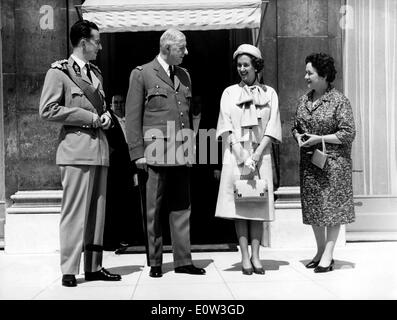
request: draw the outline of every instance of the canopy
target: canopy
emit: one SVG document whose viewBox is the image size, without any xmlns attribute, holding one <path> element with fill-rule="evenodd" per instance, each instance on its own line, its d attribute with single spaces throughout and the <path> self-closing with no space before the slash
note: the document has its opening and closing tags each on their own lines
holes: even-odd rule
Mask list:
<svg viewBox="0 0 397 320">
<path fill-rule="evenodd" d="M 101 32 L 109 33 L 114 32 L 149 31 L 161 31 L 173 27 L 183 30 L 208 30 L 227 29 L 258 28 L 260 24 L 261 14 L 261 0 L 86 0 L 81 7 L 82 9 L 83 18 L 91 21 L 97 24 Z"/>
</svg>

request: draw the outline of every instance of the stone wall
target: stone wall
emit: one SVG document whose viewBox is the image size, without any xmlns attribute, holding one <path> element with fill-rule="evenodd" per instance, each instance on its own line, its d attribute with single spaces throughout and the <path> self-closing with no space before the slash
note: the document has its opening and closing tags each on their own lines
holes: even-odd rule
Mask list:
<svg viewBox="0 0 397 320">
<path fill-rule="evenodd" d="M 5 196 L 4 167 L 4 134 L 3 111 L 3 85 L 2 62 L 2 53 L 3 51 L 2 38 L 0 37 L 0 248 L 4 246 L 3 240 L 4 236 L 5 211 Z M 0 14 L 0 36 L 2 31 L 2 25 L 3 19 Z M 2 4 L 0 0 L 0 12 L 2 12 Z"/>
<path fill-rule="evenodd" d="M 29 0 L 2 0 L 2 41 L 8 45 L 3 48 L 3 79 L 4 85 L 3 94 L 4 108 L 5 184 L 6 199 L 19 190 L 56 189 L 61 188 L 58 168 L 54 165 L 55 157 L 55 149 L 59 128 L 59 124 L 53 124 L 40 120 L 38 114 L 39 101 L 45 74 L 51 63 L 56 60 L 66 58 L 69 50 L 68 35 L 69 24 L 77 20 L 77 14 L 74 6 L 82 1 L 41 0 L 37 1 Z"/>
<path fill-rule="evenodd" d="M 40 120 L 38 114 L 39 100 L 46 71 L 54 60 L 67 58 L 70 52 L 68 33 L 69 28 L 78 18 L 75 6 L 81 4 L 82 0 L 0 0 L 1 12 L 1 33 L 2 47 L 0 47 L 3 84 L 0 108 L 0 173 L 0 241 L 3 236 L 4 209 L 12 194 L 25 190 L 61 190 L 59 171 L 55 163 L 56 142 L 60 124 L 53 124 Z M 346 0 L 270 0 L 266 13 L 260 41 L 260 46 L 266 62 L 263 74 L 265 82 L 277 90 L 279 96 L 281 117 L 283 129 L 283 142 L 279 147 L 279 155 L 281 186 L 295 186 L 299 185 L 298 156 L 298 149 L 290 134 L 291 120 L 294 114 L 298 97 L 307 90 L 304 80 L 304 57 L 312 52 L 324 51 L 330 53 L 335 59 L 338 72 L 335 84 L 338 89 L 342 89 L 342 31 L 338 24 L 341 17 L 340 9 Z"/>
<path fill-rule="evenodd" d="M 38 107 L 41 90 L 45 74 L 51 62 L 68 56 L 69 47 L 68 40 L 68 27 L 78 18 L 74 6 L 82 1 L 36 0 L 2 0 L 2 37 L 7 46 L 3 48 L 3 77 L 4 81 L 3 98 L 4 102 L 5 170 L 6 200 L 18 190 L 56 189 L 60 188 L 59 171 L 54 164 L 56 143 L 59 125 L 41 121 L 38 116 Z M 267 9 L 260 45 L 266 61 L 264 72 L 265 83 L 274 87 L 279 94 L 281 115 L 283 127 L 283 143 L 280 147 L 281 186 L 298 185 L 298 149 L 290 134 L 291 120 L 294 114 L 297 98 L 307 90 L 303 79 L 305 66 L 304 61 L 305 56 L 314 51 L 323 51 L 331 53 L 336 61 L 338 72 L 335 84 L 337 88 L 342 88 L 342 31 L 339 26 L 340 8 L 345 0 L 271 0 Z M 46 5 L 53 8 L 54 18 L 53 29 L 43 29 L 40 23 L 46 13 L 40 13 L 40 9 Z"/>
<path fill-rule="evenodd" d="M 279 147 L 281 186 L 292 186 L 299 185 L 299 175 L 298 148 L 290 133 L 291 125 L 291 120 L 295 112 L 297 99 L 308 90 L 304 81 L 305 67 L 304 59 L 309 53 L 322 51 L 331 54 L 335 60 L 338 73 L 334 84 L 338 89 L 342 89 L 342 30 L 339 26 L 339 21 L 342 17 L 340 10 L 341 6 L 345 4 L 345 0 L 271 0 L 266 13 L 264 29 L 261 35 L 261 47 L 265 60 L 264 78 L 265 82 L 274 87 L 278 91 L 283 134 L 283 142 Z"/>
</svg>

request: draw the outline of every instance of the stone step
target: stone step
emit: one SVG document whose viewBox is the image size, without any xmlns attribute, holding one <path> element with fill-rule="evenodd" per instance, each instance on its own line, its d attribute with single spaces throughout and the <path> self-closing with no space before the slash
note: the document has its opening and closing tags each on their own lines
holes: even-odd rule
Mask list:
<svg viewBox="0 0 397 320">
<path fill-rule="evenodd" d="M 18 207 L 35 207 L 60 206 L 62 198 L 62 190 L 37 190 L 35 191 L 19 191 L 10 197 L 13 202 L 12 206 L 13 208 Z"/>
</svg>

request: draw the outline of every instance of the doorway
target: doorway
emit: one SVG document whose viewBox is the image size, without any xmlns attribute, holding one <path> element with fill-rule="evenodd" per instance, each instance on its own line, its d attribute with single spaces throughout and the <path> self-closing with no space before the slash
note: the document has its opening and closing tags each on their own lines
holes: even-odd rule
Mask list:
<svg viewBox="0 0 397 320">
<path fill-rule="evenodd" d="M 201 114 L 200 129 L 207 129 L 216 128 L 219 111 L 220 98 L 224 89 L 228 86 L 238 81 L 238 76 L 234 69 L 232 55 L 235 49 L 242 43 L 252 43 L 252 34 L 250 29 L 235 30 L 186 31 L 188 54 L 184 59 L 182 66 L 189 71 L 192 81 L 193 103 L 201 104 Z M 98 63 L 103 73 L 105 90 L 109 104 L 112 95 L 119 94 L 126 96 L 128 90 L 129 78 L 131 72 L 135 67 L 151 61 L 159 52 L 159 40 L 162 32 L 130 32 L 101 34 L 103 49 L 98 57 Z M 191 216 L 191 245 L 211 245 L 233 243 L 237 243 L 234 227 L 234 222 L 214 217 L 219 185 L 219 181 L 214 177 L 214 171 L 220 169 L 221 165 L 197 164 L 192 167 L 191 194 L 192 209 Z M 164 245 L 170 244 L 170 238 L 168 224 L 168 218 L 165 212 L 162 216 L 164 229 L 163 234 Z M 134 243 L 143 244 L 143 239 L 134 239 Z M 140 220 L 140 213 L 135 212 L 134 217 Z M 138 204 L 135 210 L 139 210 Z"/>
</svg>

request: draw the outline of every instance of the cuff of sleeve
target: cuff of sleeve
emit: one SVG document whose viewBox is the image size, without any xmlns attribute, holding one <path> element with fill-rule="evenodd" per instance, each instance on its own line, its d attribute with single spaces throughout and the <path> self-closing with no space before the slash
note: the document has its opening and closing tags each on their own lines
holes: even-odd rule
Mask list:
<svg viewBox="0 0 397 320">
<path fill-rule="evenodd" d="M 131 161 L 134 161 L 140 158 L 144 157 L 144 149 L 143 145 L 133 147 L 129 146 L 129 152 Z"/>
<path fill-rule="evenodd" d="M 343 144 L 349 144 L 351 142 L 349 138 L 350 138 L 349 134 L 344 133 L 340 131 L 338 132 L 336 132 L 335 135 L 341 142 Z"/>
<path fill-rule="evenodd" d="M 266 136 L 270 138 L 272 143 L 274 144 L 278 144 L 282 143 L 282 137 L 277 137 L 274 135 L 269 134 L 265 133 L 265 137 Z"/>
<path fill-rule="evenodd" d="M 233 135 L 234 131 L 233 128 L 229 127 L 231 128 L 223 128 L 222 130 L 218 130 L 216 133 L 216 139 L 218 139 L 226 133 L 227 133 L 228 136 L 230 131 Z"/>
</svg>

